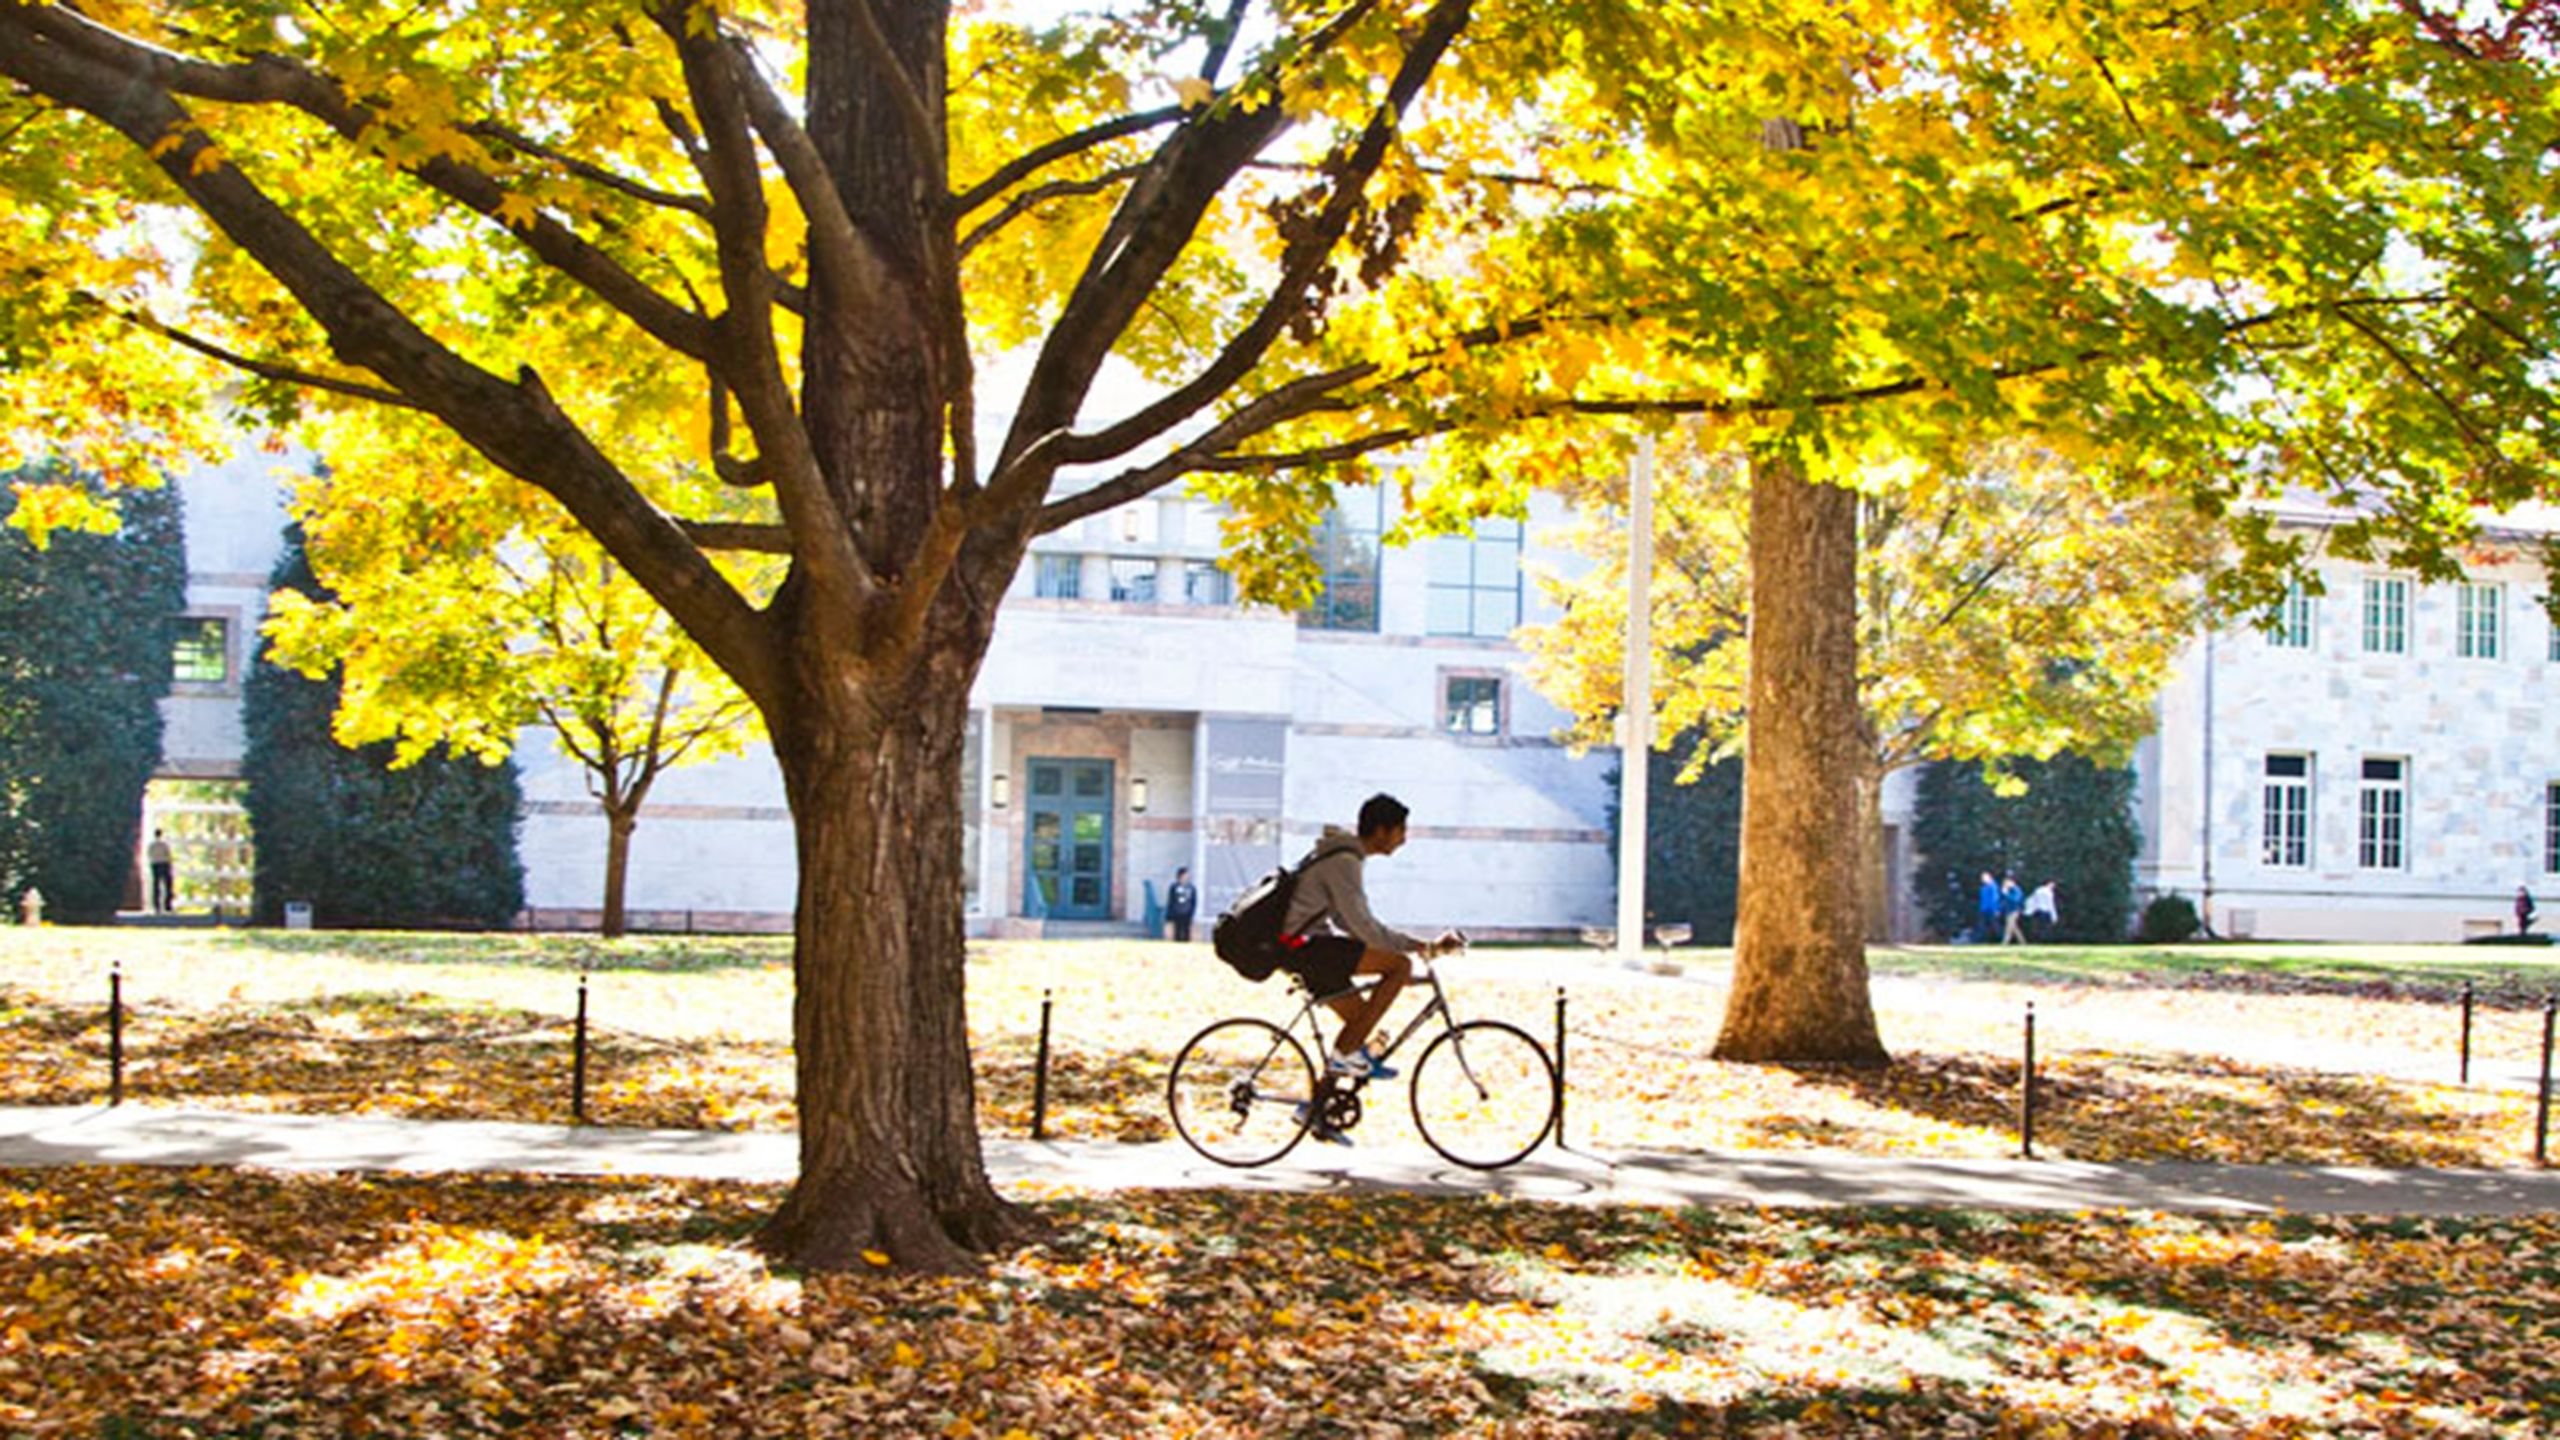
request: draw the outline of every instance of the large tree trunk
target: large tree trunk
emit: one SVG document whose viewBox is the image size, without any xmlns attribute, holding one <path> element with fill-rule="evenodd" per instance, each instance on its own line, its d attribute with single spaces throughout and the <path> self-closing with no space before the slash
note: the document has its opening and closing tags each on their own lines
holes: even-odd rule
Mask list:
<svg viewBox="0 0 2560 1440">
<path fill-rule="evenodd" d="M 636 827 L 636 816 L 607 808 L 608 833 L 600 932 L 605 939 L 617 938 L 626 933 L 627 870 L 632 834 Z"/>
<path fill-rule="evenodd" d="M 799 853 L 794 1015 L 800 1136 L 799 1181 L 758 1237 L 766 1252 L 816 1270 L 858 1266 L 864 1251 L 878 1251 L 907 1266 L 949 1270 L 1027 1230 L 1023 1217 L 995 1194 L 980 1157 L 965 1006 L 961 817 L 958 803 L 968 686 L 920 683 L 859 697 L 855 714 L 799 708 L 773 734 L 794 817 Z"/>
<path fill-rule="evenodd" d="M 1844 487 L 1809 482 L 1794 461 L 1754 459 L 1749 554 L 1752 575 L 1748 725 L 1734 981 L 1715 1055 L 1745 1061 L 1886 1062 L 1868 992 L 1859 879 L 1859 705 L 1856 683 L 1856 495 Z"/>
</svg>

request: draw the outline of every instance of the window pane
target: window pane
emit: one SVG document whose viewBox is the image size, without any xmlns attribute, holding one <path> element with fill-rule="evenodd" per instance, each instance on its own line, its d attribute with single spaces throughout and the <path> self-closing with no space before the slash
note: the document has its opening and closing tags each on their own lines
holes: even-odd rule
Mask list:
<svg viewBox="0 0 2560 1440">
<path fill-rule="evenodd" d="M 2385 781 L 2398 781 L 2402 775 L 2402 762 L 2395 759 L 2367 759 L 2362 762 L 2362 775 L 2366 780 Z"/>
<path fill-rule="evenodd" d="M 1079 797 L 1098 798 L 1104 795 L 1106 786 L 1105 772 L 1096 767 L 1082 767 L 1077 771 L 1074 784 L 1074 792 Z M 1098 822 L 1099 816 L 1078 816 L 1079 828 L 1083 820 L 1092 819 Z"/>
<path fill-rule="evenodd" d="M 1426 617 L 1427 632 L 1436 635 L 1463 635 L 1469 633 L 1470 616 L 1469 593 L 1467 589 L 1435 586 L 1428 591 Z"/>
<path fill-rule="evenodd" d="M 1489 637 L 1507 637 L 1518 623 L 1518 597 L 1515 590 L 1492 590 L 1478 589 L 1475 594 L 1473 634 Z"/>
<path fill-rule="evenodd" d="M 1464 537 L 1434 536 L 1424 543 L 1428 582 L 1434 585 L 1464 586 L 1472 582 L 1473 570 L 1473 544 Z"/>
<path fill-rule="evenodd" d="M 174 647 L 173 680 L 184 683 L 219 684 L 228 680 L 227 621 L 219 618 L 189 617 L 179 621 Z"/>
<path fill-rule="evenodd" d="M 2286 776 L 2299 777 L 2307 774 L 2307 757 L 2299 755 L 2269 755 L 2265 762 L 2265 773 L 2270 776 Z"/>
<path fill-rule="evenodd" d="M 1115 558 L 1110 563 L 1111 600 L 1124 603 L 1152 603 L 1156 597 L 1156 564 L 1152 559 L 1134 558 Z"/>
<path fill-rule="evenodd" d="M 1035 576 L 1035 594 L 1042 598 L 1078 598 L 1080 587 L 1081 556 L 1044 554 L 1037 557 Z"/>
</svg>

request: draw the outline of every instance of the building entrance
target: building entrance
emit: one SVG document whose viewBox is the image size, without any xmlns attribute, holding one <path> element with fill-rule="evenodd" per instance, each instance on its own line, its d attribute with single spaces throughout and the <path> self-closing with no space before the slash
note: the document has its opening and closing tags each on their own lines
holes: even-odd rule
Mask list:
<svg viewBox="0 0 2560 1440">
<path fill-rule="evenodd" d="M 1110 913 L 1112 762 L 1105 760 L 1029 759 L 1025 868 L 1025 910 L 1061 919 L 1106 919 Z"/>
</svg>

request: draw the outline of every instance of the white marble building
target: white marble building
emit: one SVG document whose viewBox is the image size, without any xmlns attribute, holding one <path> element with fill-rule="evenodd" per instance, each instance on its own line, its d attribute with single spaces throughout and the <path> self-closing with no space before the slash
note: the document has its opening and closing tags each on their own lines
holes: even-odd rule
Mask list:
<svg viewBox="0 0 2560 1440">
<path fill-rule="evenodd" d="M 1252 876 L 1303 851 L 1324 823 L 1348 823 L 1367 794 L 1391 790 L 1413 807 L 1412 843 L 1371 878 L 1380 914 L 1414 926 L 1461 925 L 1478 934 L 1554 934 L 1609 921 L 1615 887 L 1606 834 L 1610 753 L 1573 757 L 1552 736 L 1566 718 L 1529 688 L 1509 630 L 1543 604 L 1522 567 L 1524 526 L 1492 521 L 1479 540 L 1443 539 L 1382 551 L 1375 537 L 1393 518 L 1394 495 L 1356 490 L 1328 532 L 1328 595 L 1313 619 L 1235 604 L 1219 567 L 1219 512 L 1179 496 L 1139 501 L 1040 539 L 1010 593 L 972 698 L 969 891 L 973 930 L 1127 929 L 1147 917 L 1178 865 L 1191 867 L 1207 914 Z M 209 876 L 222 823 L 220 783 L 240 773 L 240 689 L 281 537 L 288 458 L 251 454 L 187 478 L 189 615 L 199 623 L 185 679 L 164 706 L 168 738 L 145 829 L 166 822 L 181 842 L 182 888 Z M 635 924 L 655 928 L 787 928 L 796 887 L 791 832 L 778 770 L 762 752 L 671 772 L 658 783 L 634 833 L 628 894 Z M 531 923 L 591 926 L 600 908 L 605 831 L 582 770 L 531 729 L 518 748 L 526 800 L 520 838 Z M 1558 518 L 1544 499 L 1526 534 Z"/>
<path fill-rule="evenodd" d="M 1531 688 L 1508 631 L 1543 605 L 1521 562 L 1573 563 L 1536 543 L 1560 504 L 1541 496 L 1527 526 L 1490 524 L 1475 538 L 1380 550 L 1374 537 L 1394 520 L 1392 492 L 1355 491 L 1328 529 L 1328 594 L 1309 618 L 1233 604 L 1219 559 L 1219 512 L 1179 496 L 1142 500 L 1043 538 L 1017 578 L 971 700 L 970 923 L 979 932 L 1132 927 L 1180 866 L 1190 866 L 1212 914 L 1236 885 L 1303 850 L 1324 823 L 1347 823 L 1363 796 L 1387 789 L 1414 808 L 1413 842 L 1371 878 L 1380 913 L 1415 926 L 1455 924 L 1484 935 L 1565 933 L 1614 920 L 1605 751 L 1575 757 L 1552 738 L 1565 716 Z M 2295 596 L 2282 634 L 2227 627 L 2193 641 L 2159 702 L 2159 731 L 2138 749 L 2139 893 L 2184 893 L 2224 937 L 2449 941 L 2508 926 L 2519 883 L 2560 914 L 2560 640 L 2544 611 L 2538 543 L 2560 516 L 2516 516 L 2482 535 L 2466 582 L 2440 585 L 2348 560 L 2321 560 L 2322 594 Z M 240 685 L 281 534 L 286 458 L 250 453 L 185 480 L 192 643 L 183 654 L 149 818 L 205 849 L 182 883 L 230 870 L 235 905 L 245 900 L 245 858 L 214 858 L 224 800 L 203 784 L 239 774 Z M 643 812 L 630 863 L 635 922 L 654 928 L 784 928 L 794 901 L 792 842 L 778 772 L 760 753 L 668 774 Z M 521 842 L 533 922 L 591 926 L 601 901 L 604 828 L 579 771 L 537 730 L 520 745 L 526 800 Z M 1900 872 L 1909 869 L 1907 773 L 1886 794 Z M 1907 874 L 1897 874 L 1896 938 L 1918 933 Z"/>
<path fill-rule="evenodd" d="M 2296 589 L 2277 632 L 2227 627 L 2193 641 L 2159 703 L 2160 730 L 2139 749 L 2139 818 L 2145 844 L 2135 880 L 2143 895 L 2175 891 L 2196 901 L 2216 933 L 2228 938 L 2448 941 L 2511 929 L 2515 889 L 2528 885 L 2548 915 L 2560 894 L 2560 641 L 2541 601 L 2555 581 L 2538 558 L 2541 538 L 2560 530 L 2560 514 L 2524 511 L 2487 528 L 2469 554 L 2465 580 L 2432 584 L 2382 566 L 2330 557 L 2318 560 L 2321 594 Z M 2317 542 L 2322 515 L 2300 511 L 2285 520 Z"/>
</svg>

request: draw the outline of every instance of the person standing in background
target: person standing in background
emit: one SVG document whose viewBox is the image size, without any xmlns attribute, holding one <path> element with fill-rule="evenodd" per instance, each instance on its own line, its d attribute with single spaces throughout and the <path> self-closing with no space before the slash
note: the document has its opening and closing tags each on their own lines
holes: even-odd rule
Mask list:
<svg viewBox="0 0 2560 1440">
<path fill-rule="evenodd" d="M 151 887 L 150 909 L 155 913 L 168 914 L 174 911 L 174 861 L 172 848 L 167 841 L 163 830 L 155 829 L 147 850 Z"/>
<path fill-rule="evenodd" d="M 2517 932 L 2520 936 L 2529 933 L 2537 912 L 2537 908 L 2528 888 L 2521 883 L 2517 888 L 2513 906 L 2517 925 Z"/>
<path fill-rule="evenodd" d="M 2048 880 L 2029 893 L 2025 901 L 2023 910 L 2029 938 L 2039 941 L 2049 938 L 2058 923 L 2058 909 L 2055 882 Z"/>
<path fill-rule="evenodd" d="M 1197 889 L 1189 880 L 1187 867 L 1178 867 L 1167 893 L 1164 912 L 1174 941 L 1188 944 L 1191 938 L 1191 928 L 1197 905 Z"/>
<path fill-rule="evenodd" d="M 1999 944 L 2023 944 L 2024 940 L 2021 917 L 2025 902 L 2025 894 L 2013 874 L 2004 876 L 1998 890 L 1998 911 L 2002 926 Z"/>
<path fill-rule="evenodd" d="M 1978 943 L 1996 943 L 2000 934 L 2000 885 L 1991 873 L 1987 871 L 1982 873 L 1977 894 L 1977 925 L 1974 933 Z"/>
</svg>

